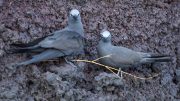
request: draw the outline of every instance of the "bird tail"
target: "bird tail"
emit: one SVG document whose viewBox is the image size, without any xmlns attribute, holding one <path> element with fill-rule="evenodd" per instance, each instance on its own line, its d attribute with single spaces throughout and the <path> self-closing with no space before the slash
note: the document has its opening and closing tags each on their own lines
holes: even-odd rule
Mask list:
<svg viewBox="0 0 180 101">
<path fill-rule="evenodd" d="M 32 45 L 20 43 L 12 43 L 14 44 L 10 44 L 10 46 L 19 47 L 24 48 L 22 47 L 26 48 L 24 47 L 30 47 Z"/>
<path fill-rule="evenodd" d="M 29 49 L 23 48 L 16 48 L 12 49 L 6 50 L 6 53 L 9 54 L 24 53 L 30 51 Z"/>
<path fill-rule="evenodd" d="M 145 58 L 147 62 L 152 62 L 150 63 L 157 62 L 170 62 L 171 60 L 171 58 L 169 57 L 162 57 L 158 58 Z"/>
<path fill-rule="evenodd" d="M 31 42 L 27 43 L 16 43 L 10 44 L 10 46 L 21 47 L 22 48 L 35 46 L 36 45 L 47 37 L 48 36 L 44 36 L 44 37 L 36 39 Z M 50 36 L 50 35 L 49 34 L 49 36 Z"/>
<path fill-rule="evenodd" d="M 37 50 L 40 50 L 40 47 L 39 46 L 35 46 L 27 47 L 25 45 L 21 44 L 15 44 L 17 45 L 13 44 L 16 48 L 12 48 L 8 50 L 6 50 L 6 53 L 9 54 L 24 53 L 29 52 Z"/>
<path fill-rule="evenodd" d="M 149 54 L 151 58 L 156 58 L 167 57 L 171 57 L 169 55 L 161 54 L 156 54 L 152 53 L 150 54 Z"/>
<path fill-rule="evenodd" d="M 145 53 L 143 59 L 140 61 L 143 63 L 148 63 L 161 62 L 168 62 L 172 61 L 172 60 L 171 56 L 167 55 L 159 54 L 151 54 Z"/>
<path fill-rule="evenodd" d="M 23 43 L 14 43 L 9 45 L 17 48 L 13 48 L 5 51 L 7 52 L 5 53 L 9 54 L 22 53 L 35 51 L 36 53 L 36 51 L 40 52 L 38 51 L 43 52 L 41 51 L 42 49 L 35 47 L 33 46 L 37 46 L 38 43 L 46 38 L 48 36 L 44 36 L 44 37 L 36 39 L 31 42 L 25 44 Z"/>
<path fill-rule="evenodd" d="M 60 51 L 58 50 L 47 50 L 39 54 L 32 57 L 32 59 L 16 64 L 19 66 L 22 65 L 26 65 L 30 64 L 35 63 L 46 60 L 58 57 L 61 57 L 65 55 Z"/>
</svg>

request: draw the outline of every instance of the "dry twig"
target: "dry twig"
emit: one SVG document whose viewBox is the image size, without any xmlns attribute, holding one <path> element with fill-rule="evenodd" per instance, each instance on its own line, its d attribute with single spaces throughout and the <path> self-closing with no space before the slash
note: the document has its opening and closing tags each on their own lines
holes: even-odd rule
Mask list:
<svg viewBox="0 0 180 101">
<path fill-rule="evenodd" d="M 128 75 L 137 79 L 146 80 L 147 80 L 151 79 L 160 75 L 161 74 L 157 74 L 153 76 L 149 77 L 146 78 L 137 76 L 123 71 L 109 66 L 107 66 L 103 64 L 96 62 L 97 61 L 103 58 L 106 58 L 111 56 L 111 53 L 110 55 L 104 56 L 91 61 L 87 60 L 79 60 L 81 59 L 76 60 L 72 60 L 72 61 L 81 62 L 91 63 L 94 64 L 104 67 L 114 74 L 121 78 L 120 76 L 116 74 L 113 70 L 114 70 L 121 73 L 122 74 Z"/>
</svg>

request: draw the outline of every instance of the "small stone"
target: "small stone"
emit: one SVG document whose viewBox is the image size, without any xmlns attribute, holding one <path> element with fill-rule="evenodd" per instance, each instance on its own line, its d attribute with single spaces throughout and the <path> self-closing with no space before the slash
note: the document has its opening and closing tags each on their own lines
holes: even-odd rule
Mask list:
<svg viewBox="0 0 180 101">
<path fill-rule="evenodd" d="M 161 82 L 162 85 L 166 85 L 168 83 L 172 81 L 172 77 L 169 73 L 165 73 L 167 74 L 163 75 L 163 79 L 162 77 Z"/>
<path fill-rule="evenodd" d="M 6 31 L 6 29 L 3 23 L 1 26 L 0 24 L 0 33 L 2 33 Z M 1 4 L 1 0 L 0 1 L 0 6 Z"/>
<path fill-rule="evenodd" d="M 21 31 L 25 31 L 29 28 L 29 24 L 27 22 L 23 21 L 19 21 L 19 23 L 18 21 L 19 27 Z"/>
<path fill-rule="evenodd" d="M 100 73 L 99 75 L 95 77 L 96 82 L 97 80 L 98 86 L 103 86 L 101 87 L 106 86 L 112 85 L 117 86 L 121 86 L 119 87 L 124 86 L 124 84 L 123 79 L 119 78 L 117 75 L 113 74 L 109 74 L 104 72 L 105 73 Z"/>
<path fill-rule="evenodd" d="M 2 50 L 0 50 L 0 57 L 4 55 L 6 53 Z"/>
<path fill-rule="evenodd" d="M 109 86 L 108 88 L 107 86 L 107 91 L 112 91 L 116 88 L 113 86 Z"/>
<path fill-rule="evenodd" d="M 3 6 L 4 0 L 0 0 L 0 7 Z"/>
<path fill-rule="evenodd" d="M 61 78 L 57 75 L 53 73 L 47 72 L 45 74 L 45 78 L 49 84 L 50 85 L 54 86 L 58 85 L 59 82 L 57 82 L 62 80 L 62 78 Z"/>
<path fill-rule="evenodd" d="M 34 64 L 32 68 L 32 72 L 36 77 L 40 77 L 41 72 L 40 72 L 39 68 L 35 65 Z"/>
<path fill-rule="evenodd" d="M 177 82 L 180 82 L 180 69 L 177 69 L 175 72 L 176 75 L 175 78 Z"/>
<path fill-rule="evenodd" d="M 29 96 L 26 98 L 26 101 L 35 101 L 33 97 Z"/>
</svg>

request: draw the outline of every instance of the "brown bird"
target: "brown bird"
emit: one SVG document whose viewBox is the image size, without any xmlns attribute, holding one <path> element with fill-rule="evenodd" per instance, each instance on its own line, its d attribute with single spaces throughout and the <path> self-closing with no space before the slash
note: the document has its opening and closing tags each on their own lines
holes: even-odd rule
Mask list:
<svg viewBox="0 0 180 101">
<path fill-rule="evenodd" d="M 126 68 L 130 66 L 135 66 L 141 64 L 151 63 L 160 62 L 169 62 L 171 59 L 172 58 L 166 55 L 154 54 L 150 53 L 138 52 L 132 50 L 121 46 L 116 46 L 112 45 L 111 40 L 111 35 L 109 31 L 106 30 L 101 33 L 102 38 L 99 42 L 99 43 L 97 47 L 98 55 L 100 57 L 109 56 L 101 59 L 100 58 L 100 62 L 108 66 L 124 69 L 122 68 Z"/>
<path fill-rule="evenodd" d="M 84 54 L 84 31 L 79 11 L 75 9 L 74 9 L 70 11 L 70 12 L 68 20 L 68 26 L 65 28 L 61 30 L 55 32 L 51 35 L 46 37 L 40 38 L 34 41 L 27 44 L 14 44 L 12 45 L 19 47 L 15 49 L 10 49 L 9 52 L 14 53 L 35 52 L 40 52 L 40 54 L 33 56 L 32 59 L 28 60 L 24 62 L 19 63 L 16 65 L 27 65 L 29 64 L 38 62 L 54 58 L 59 57 L 76 55 L 80 54 Z"/>
</svg>

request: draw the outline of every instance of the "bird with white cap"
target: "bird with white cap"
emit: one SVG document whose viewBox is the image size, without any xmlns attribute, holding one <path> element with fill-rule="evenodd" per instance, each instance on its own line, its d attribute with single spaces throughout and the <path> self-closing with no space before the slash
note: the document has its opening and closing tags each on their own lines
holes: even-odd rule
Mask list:
<svg viewBox="0 0 180 101">
<path fill-rule="evenodd" d="M 161 62 L 167 62 L 171 60 L 171 57 L 170 57 L 166 55 L 154 54 L 150 53 L 138 52 L 132 50 L 121 46 L 116 46 L 112 45 L 111 40 L 111 33 L 109 31 L 105 30 L 104 29 L 101 33 L 101 35 L 102 39 L 100 40 L 98 45 L 97 48 L 98 56 L 101 57 L 105 57 L 100 59 L 100 62 L 105 65 L 122 69 L 132 66 L 136 66 L 142 64 L 150 63 Z M 109 57 L 106 57 L 107 56 Z"/>
<path fill-rule="evenodd" d="M 54 33 L 46 37 L 40 38 L 32 42 L 25 44 L 11 44 L 17 47 L 19 48 L 11 49 L 10 48 L 9 52 L 14 53 L 21 53 L 30 52 L 34 52 L 41 53 L 31 57 L 33 58 L 24 62 L 18 63 L 18 65 L 26 65 L 42 61 L 54 58 L 72 55 L 75 55 L 84 54 L 84 31 L 83 26 L 81 20 L 80 12 L 76 9 L 72 9 L 69 14 L 68 19 L 68 25 L 64 29 L 53 32 Z"/>
</svg>

